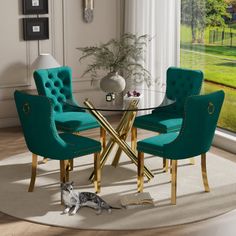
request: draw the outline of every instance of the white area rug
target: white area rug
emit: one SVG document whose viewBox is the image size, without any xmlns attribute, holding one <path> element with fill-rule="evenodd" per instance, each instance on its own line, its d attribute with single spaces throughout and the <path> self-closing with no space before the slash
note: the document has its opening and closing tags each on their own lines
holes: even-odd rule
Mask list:
<svg viewBox="0 0 236 236">
<path fill-rule="evenodd" d="M 10 157 L 0 162 L 0 211 L 18 218 L 45 224 L 82 229 L 118 230 L 155 228 L 165 226 L 169 226 L 193 222 L 205 219 L 222 214 L 236 208 L 236 163 L 219 157 L 212 154 L 208 154 L 207 162 L 209 182 L 211 190 L 211 193 L 205 193 L 201 177 L 200 158 L 196 158 L 197 162 L 195 165 L 190 165 L 188 161 L 179 161 L 178 173 L 177 202 L 176 206 L 170 205 L 170 174 L 162 172 L 160 168 L 162 165 L 162 159 L 151 156 L 145 156 L 145 163 L 155 173 L 155 178 L 149 182 L 145 182 L 144 190 L 149 192 L 154 199 L 155 203 L 155 207 L 147 207 L 132 209 L 113 210 L 111 215 L 104 210 L 101 215 L 97 215 L 93 209 L 87 208 L 83 208 L 74 216 L 61 215 L 63 207 L 60 203 L 59 170 L 59 161 L 50 160 L 47 164 L 42 164 L 38 166 L 38 171 L 34 193 L 28 193 L 27 191 L 30 179 L 31 167 L 31 154 L 27 152 L 22 154 Z M 115 168 L 111 166 L 107 163 L 102 172 L 102 189 L 100 196 L 107 201 L 110 205 L 119 206 L 120 202 L 120 197 L 125 194 L 136 192 L 136 166 L 130 163 L 129 159 L 123 154 L 119 167 Z M 81 191 L 94 191 L 93 185 L 87 180 L 93 168 L 93 155 L 75 159 L 75 168 L 70 177 L 75 183 L 75 188 Z"/>
</svg>

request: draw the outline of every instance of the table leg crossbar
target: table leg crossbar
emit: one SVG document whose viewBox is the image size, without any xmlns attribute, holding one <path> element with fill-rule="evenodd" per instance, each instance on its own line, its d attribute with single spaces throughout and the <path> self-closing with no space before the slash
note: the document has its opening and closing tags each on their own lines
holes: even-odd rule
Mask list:
<svg viewBox="0 0 236 236">
<path fill-rule="evenodd" d="M 101 155 L 101 168 L 104 166 L 109 154 L 115 145 L 116 144 L 120 145 L 119 146 L 118 153 L 115 157 L 114 161 L 113 162 L 114 165 L 118 164 L 120 155 L 121 155 L 121 151 L 123 150 L 126 154 L 137 167 L 138 163 L 138 160 L 135 152 L 131 148 L 125 141 L 129 131 L 132 126 L 135 116 L 136 112 L 135 110 L 137 107 L 138 102 L 137 100 L 133 100 L 130 104 L 130 106 L 128 110 L 132 110 L 130 111 L 126 111 L 123 116 L 118 126 L 115 130 L 102 114 L 98 111 L 96 109 L 90 101 L 87 100 L 83 103 L 89 108 L 89 112 L 94 115 L 94 116 L 98 121 L 102 127 L 106 130 L 111 137 L 106 147 L 103 151 Z M 154 176 L 150 170 L 145 166 L 144 167 L 144 174 L 146 175 L 149 180 L 154 177 Z M 93 172 L 90 177 L 92 181 L 94 177 L 94 173 Z"/>
</svg>

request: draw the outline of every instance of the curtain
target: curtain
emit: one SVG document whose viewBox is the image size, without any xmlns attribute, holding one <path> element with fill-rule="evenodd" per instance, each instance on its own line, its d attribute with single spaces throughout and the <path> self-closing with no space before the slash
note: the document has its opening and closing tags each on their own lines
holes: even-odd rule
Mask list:
<svg viewBox="0 0 236 236">
<path fill-rule="evenodd" d="M 139 35 L 147 34 L 151 39 L 148 45 L 146 56 L 146 61 L 144 66 L 150 71 L 154 82 L 150 89 L 161 91 L 165 91 L 166 71 L 169 66 L 179 66 L 179 58 L 180 38 L 179 34 L 180 30 L 180 0 L 125 0 L 125 14 L 124 29 L 125 33 L 133 33 Z M 152 97 L 145 93 L 141 102 L 145 102 L 149 104 L 155 99 L 161 99 L 162 96 Z M 144 82 L 141 86 L 143 88 L 147 87 Z"/>
</svg>

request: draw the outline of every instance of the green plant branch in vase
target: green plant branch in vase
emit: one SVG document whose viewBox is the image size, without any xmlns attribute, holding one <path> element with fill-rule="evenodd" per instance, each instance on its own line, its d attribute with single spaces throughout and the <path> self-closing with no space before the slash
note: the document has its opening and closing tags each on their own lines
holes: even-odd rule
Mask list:
<svg viewBox="0 0 236 236">
<path fill-rule="evenodd" d="M 92 62 L 88 65 L 86 69 L 82 75 L 82 77 L 90 73 L 92 79 L 91 82 L 98 76 L 98 72 L 102 72 L 108 74 L 103 78 L 107 78 L 111 77 L 116 83 L 120 79 L 116 76 L 123 76 L 125 80 L 131 79 L 133 83 L 142 83 L 144 80 L 149 87 L 151 84 L 151 74 L 143 65 L 145 61 L 145 57 L 147 44 L 149 36 L 145 35 L 138 36 L 134 34 L 128 33 L 123 35 L 118 39 L 111 39 L 106 43 L 102 43 L 98 46 L 82 47 L 76 48 L 82 52 L 82 55 L 79 60 L 80 61 L 90 58 L 92 58 Z M 121 82 L 122 85 L 119 92 L 122 92 L 124 89 L 123 82 Z M 108 92 L 114 92 L 112 91 L 105 91 L 106 89 L 102 88 L 103 91 Z M 109 85 L 107 89 L 113 89 Z"/>
</svg>

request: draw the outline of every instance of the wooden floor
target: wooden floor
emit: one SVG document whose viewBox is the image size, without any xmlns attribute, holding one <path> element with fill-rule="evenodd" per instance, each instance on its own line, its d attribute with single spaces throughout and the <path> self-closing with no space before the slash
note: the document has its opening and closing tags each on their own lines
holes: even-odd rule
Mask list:
<svg viewBox="0 0 236 236">
<path fill-rule="evenodd" d="M 35 236 L 40 235 L 40 236 L 80 235 L 87 236 L 96 235 L 101 236 L 114 235 L 112 236 L 121 235 L 132 235 L 139 236 L 143 235 L 147 236 L 162 235 L 166 235 L 170 236 L 175 235 L 179 235 L 203 236 L 207 235 L 222 236 L 224 235 L 229 236 L 236 236 L 236 211 L 233 211 L 226 214 L 208 220 L 190 224 L 172 227 L 155 229 L 156 230 L 123 231 L 100 231 L 78 230 L 69 229 L 57 227 L 54 227 L 37 224 L 32 223 L 17 219 L 0 212 L 0 236 Z M 14 127 L 16 128 L 10 128 L 0 129 L 0 161 L 12 155 L 15 155 L 27 151 L 22 133 L 20 128 Z M 229 159 L 234 158 L 236 156 L 219 149 L 213 147 L 211 151 Z M 99 129 L 92 129 L 94 130 L 83 132 L 84 135 L 93 138 L 98 139 L 99 135 Z M 143 138 L 148 136 L 151 134 L 141 130 L 138 137 Z M 112 119 L 113 124 L 117 124 L 117 119 Z M 0 188 L 0 194 L 5 194 L 1 190 Z"/>
</svg>

